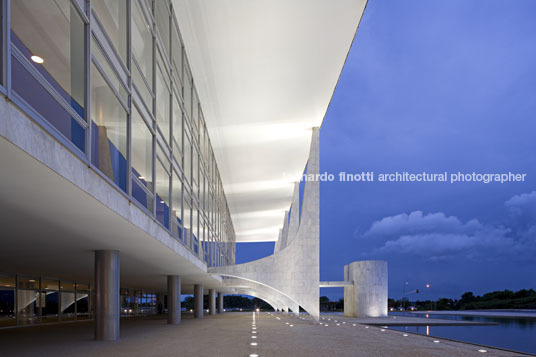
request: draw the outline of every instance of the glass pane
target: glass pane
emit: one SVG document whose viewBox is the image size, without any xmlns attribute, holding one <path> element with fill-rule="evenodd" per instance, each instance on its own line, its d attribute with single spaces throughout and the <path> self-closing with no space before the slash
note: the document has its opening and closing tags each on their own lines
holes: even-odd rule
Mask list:
<svg viewBox="0 0 536 357">
<path fill-rule="evenodd" d="M 183 77 L 182 70 L 182 65 L 183 61 L 182 56 L 182 44 L 179 35 L 179 33 L 175 26 L 173 26 L 171 34 L 172 34 L 172 62 L 174 67 L 174 71 L 180 81 Z M 180 87 L 180 82 L 176 84 Z"/>
<path fill-rule="evenodd" d="M 41 289 L 44 290 L 59 290 L 59 281 L 57 280 L 42 280 L 42 285 Z"/>
<path fill-rule="evenodd" d="M 174 151 L 174 155 L 180 165 L 182 166 L 181 154 L 183 149 L 182 150 L 183 127 L 183 118 L 182 111 L 176 96 L 174 96 L 173 105 L 173 137 L 176 143 L 173 147 Z"/>
<path fill-rule="evenodd" d="M 132 52 L 140 67 L 141 72 L 145 76 L 147 83 L 152 84 L 153 58 L 153 39 L 150 26 L 146 21 L 138 1 L 132 1 Z"/>
<path fill-rule="evenodd" d="M 169 34 L 170 24 L 170 19 L 168 1 L 166 0 L 159 0 L 155 2 L 155 10 L 156 24 L 162 41 L 167 54 L 169 55 L 170 51 L 169 52 L 170 40 Z"/>
<path fill-rule="evenodd" d="M 184 168 L 185 178 L 186 182 L 191 184 L 191 176 L 192 168 L 191 164 L 192 156 L 192 149 L 190 141 L 188 135 L 185 135 L 184 150 Z"/>
<path fill-rule="evenodd" d="M 169 186 L 170 179 L 169 174 L 160 160 L 156 160 L 156 217 L 159 222 L 169 229 Z M 167 163 L 165 167 L 169 168 L 169 163 Z M 161 159 L 166 160 L 161 157 Z"/>
<path fill-rule="evenodd" d="M 145 122 L 135 106 L 133 106 L 131 123 L 132 127 L 132 174 L 139 180 L 132 179 L 132 196 L 141 204 L 151 212 L 153 211 L 153 196 L 149 193 L 153 191 L 153 176 L 152 172 L 153 158 L 153 136 Z M 140 185 L 140 183 L 145 186 L 147 190 L 143 189 Z"/>
<path fill-rule="evenodd" d="M 166 78 L 162 71 L 163 65 L 161 61 L 159 61 L 156 80 L 156 120 L 162 134 L 165 140 L 169 143 L 170 131 L 170 91 L 168 82 L 163 78 Z"/>
<path fill-rule="evenodd" d="M 96 40 L 92 36 L 92 53 L 103 70 L 106 75 L 108 79 L 118 92 L 122 99 L 127 103 L 128 97 L 128 93 L 126 89 L 112 68 L 108 61 L 105 57 L 99 45 Z"/>
<path fill-rule="evenodd" d="M 185 108 L 187 114 L 191 122 L 192 108 L 192 80 L 190 72 L 188 67 L 185 67 L 185 77 L 183 89 L 183 96 Z"/>
<path fill-rule="evenodd" d="M 183 214 L 184 214 L 183 218 L 184 228 L 188 230 L 191 230 L 191 198 L 188 193 L 184 192 L 184 203 Z M 187 237 L 188 236 L 184 237 L 187 238 Z"/>
<path fill-rule="evenodd" d="M 182 240 L 182 186 L 182 181 L 178 173 L 174 170 L 172 181 L 172 231 L 175 236 Z"/>
<path fill-rule="evenodd" d="M 42 314 L 42 323 L 54 322 L 58 322 L 59 306 L 59 280 L 42 280 L 41 294 Z"/>
<path fill-rule="evenodd" d="M 132 62 L 132 80 L 135 87 L 141 98 L 152 112 L 152 101 L 153 99 L 152 95 L 152 91 L 147 87 L 147 85 L 143 79 L 141 74 L 137 66 Z"/>
<path fill-rule="evenodd" d="M 92 72 L 92 90 L 91 94 L 92 104 L 91 116 L 92 134 L 92 148 L 91 159 L 93 164 L 104 174 L 118 185 L 122 189 L 126 192 L 126 185 L 127 163 L 126 157 L 127 145 L 127 114 L 122 106 L 113 92 L 104 80 L 97 68 L 92 64 L 91 70 Z"/>
<path fill-rule="evenodd" d="M 59 95 L 64 101 L 64 105 L 72 108 L 82 119 L 85 115 L 84 100 L 85 93 L 84 78 L 84 25 L 75 8 L 66 0 L 61 1 L 39 0 L 22 0 L 11 3 L 11 39 L 13 44 L 35 70 Z M 71 115 L 13 56 L 12 61 L 12 89 L 18 94 L 45 119 L 82 151 L 85 151 L 85 129 Z"/>
<path fill-rule="evenodd" d="M 92 0 L 91 3 L 97 14 L 97 15 L 113 45 L 116 49 L 124 62 L 126 62 L 127 52 L 127 0 Z"/>
<path fill-rule="evenodd" d="M 61 285 L 60 286 L 61 290 L 66 291 L 75 291 L 75 283 L 68 281 L 61 281 Z"/>
<path fill-rule="evenodd" d="M 38 71 L 80 116 L 84 118 L 84 62 L 85 48 L 84 23 L 69 0 L 19 0 L 11 2 L 11 39 L 16 48 L 28 59 L 30 64 Z"/>
<path fill-rule="evenodd" d="M 16 283 L 15 276 L 8 276 L 0 275 L 0 327 L 11 326 L 16 325 L 15 304 L 15 287 Z"/>
<path fill-rule="evenodd" d="M 152 192 L 152 172 L 153 150 L 152 146 L 153 136 L 141 115 L 135 106 L 133 106 L 132 111 L 132 173 Z"/>
</svg>

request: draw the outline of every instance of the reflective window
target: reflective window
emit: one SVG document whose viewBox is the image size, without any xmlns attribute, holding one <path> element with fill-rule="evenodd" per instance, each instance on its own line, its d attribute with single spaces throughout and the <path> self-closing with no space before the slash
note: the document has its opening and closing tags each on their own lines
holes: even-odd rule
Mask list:
<svg viewBox="0 0 536 357">
<path fill-rule="evenodd" d="M 168 78 L 164 69 L 163 64 L 161 60 L 158 61 L 156 80 L 156 120 L 162 134 L 165 140 L 169 143 L 170 133 L 170 102 L 171 98 L 170 95 L 169 82 L 163 78 Z"/>
<path fill-rule="evenodd" d="M 192 81 L 191 74 L 188 67 L 185 67 L 185 76 L 183 88 L 183 92 L 184 104 L 186 112 L 191 121 L 192 109 Z"/>
<path fill-rule="evenodd" d="M 191 184 L 192 170 L 192 148 L 189 136 L 185 131 L 184 139 L 185 137 L 184 146 L 184 169 L 185 179 L 187 183 Z"/>
<path fill-rule="evenodd" d="M 124 62 L 126 62 L 127 54 L 127 0 L 92 0 L 91 3 L 96 12 L 99 19 L 112 43 Z"/>
<path fill-rule="evenodd" d="M 174 67 L 174 71 L 178 79 L 182 80 L 183 76 L 182 71 L 182 65 L 183 61 L 182 52 L 183 51 L 182 44 L 179 33 L 175 25 L 174 25 L 171 32 L 172 46 L 172 63 Z M 180 82 L 176 85 L 181 86 Z"/>
<path fill-rule="evenodd" d="M 0 327 L 16 325 L 15 302 L 15 293 L 16 289 L 15 284 L 16 283 L 15 276 L 10 276 L 0 275 Z"/>
<path fill-rule="evenodd" d="M 41 115 L 83 151 L 85 147 L 85 134 L 84 129 L 72 116 L 77 115 L 82 121 L 85 116 L 85 106 L 84 102 L 85 94 L 84 77 L 85 39 L 84 32 L 85 26 L 77 11 L 69 0 L 19 0 L 11 2 L 11 39 L 14 49 L 14 57 L 12 68 L 13 89 L 18 94 Z M 55 93 L 62 100 L 62 104 L 54 103 L 55 99 L 49 92 Z M 20 62 L 14 58 L 20 58 L 31 69 L 29 73 Z M 47 87 L 43 87 L 37 80 L 31 77 L 39 78 L 43 83 L 47 82 Z M 71 112 L 67 111 L 67 107 L 71 107 Z"/>
<path fill-rule="evenodd" d="M 19 277 L 19 281 L 17 293 L 17 309 L 18 319 L 20 324 L 31 324 L 35 322 L 38 317 L 38 311 L 40 300 L 39 278 L 35 277 L 30 278 L 24 277 Z"/>
<path fill-rule="evenodd" d="M 104 55 L 100 46 L 97 42 L 93 36 L 92 38 L 92 53 L 100 67 L 106 76 L 108 80 L 115 89 L 119 95 L 126 103 L 128 99 L 128 94 L 127 90 L 108 61 Z"/>
<path fill-rule="evenodd" d="M 54 322 L 58 321 L 59 311 L 59 280 L 47 280 L 42 280 L 41 293 L 42 295 L 41 300 L 43 304 L 42 309 L 42 323 Z"/>
<path fill-rule="evenodd" d="M 134 0 L 132 3 L 132 33 L 131 37 L 132 43 L 132 52 L 134 60 L 133 67 L 133 81 L 148 106 L 152 108 L 151 98 L 153 75 L 153 38 L 151 28 L 144 15 L 138 1 Z M 136 68 L 136 63 L 139 68 Z"/>
<path fill-rule="evenodd" d="M 90 292 L 89 285 L 85 284 L 76 284 L 76 311 L 78 320 L 85 319 L 89 319 L 89 309 L 90 311 L 89 302 L 89 298 Z"/>
<path fill-rule="evenodd" d="M 185 191 L 184 190 L 183 211 L 183 220 L 185 231 L 185 239 L 187 244 L 191 243 L 190 242 L 191 236 L 191 216 L 192 214 L 191 209 L 192 205 L 191 196 Z"/>
<path fill-rule="evenodd" d="M 159 222 L 167 228 L 169 229 L 169 205 L 170 176 L 169 171 L 170 165 L 167 159 L 163 155 L 159 155 L 159 159 L 156 160 L 155 172 L 156 176 L 156 217 Z"/>
<path fill-rule="evenodd" d="M 183 236 L 182 231 L 182 181 L 180 175 L 177 171 L 173 171 L 172 186 L 172 223 L 171 225 L 173 234 L 181 240 Z"/>
<path fill-rule="evenodd" d="M 113 181 L 122 189 L 126 192 L 127 148 L 127 113 L 96 67 L 93 64 L 91 70 L 92 75 L 91 94 L 92 106 L 91 106 L 92 144 L 91 161 L 105 175 Z"/>
<path fill-rule="evenodd" d="M 155 13 L 156 23 L 160 37 L 163 43 L 166 52 L 169 57 L 170 51 L 170 35 L 169 37 L 170 29 L 170 18 L 168 0 L 156 0 L 155 3 Z"/>
<path fill-rule="evenodd" d="M 131 147 L 132 153 L 132 174 L 135 178 L 132 179 L 132 196 L 152 213 L 153 210 L 153 197 L 151 193 L 153 189 L 153 174 L 152 170 L 153 160 L 153 136 L 146 123 L 135 106 L 133 106 L 131 119 L 132 131 L 132 143 Z"/>
<path fill-rule="evenodd" d="M 174 96 L 173 99 L 173 127 L 172 125 L 173 131 L 173 137 L 174 141 L 173 146 L 173 154 L 181 167 L 183 164 L 181 159 L 183 150 L 182 146 L 183 130 L 183 114 L 176 96 Z"/>
</svg>

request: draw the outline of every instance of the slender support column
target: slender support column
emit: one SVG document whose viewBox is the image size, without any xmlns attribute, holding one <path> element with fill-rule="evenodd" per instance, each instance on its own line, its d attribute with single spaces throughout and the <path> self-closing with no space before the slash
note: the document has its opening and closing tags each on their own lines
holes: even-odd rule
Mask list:
<svg viewBox="0 0 536 357">
<path fill-rule="evenodd" d="M 96 291 L 95 318 L 95 340 L 119 340 L 120 334 L 120 297 L 119 286 L 120 272 L 119 251 L 115 250 L 99 250 L 95 252 L 95 287 Z"/>
<path fill-rule="evenodd" d="M 167 277 L 168 293 L 168 316 L 167 320 L 168 324 L 176 325 L 181 323 L 181 280 L 179 276 L 175 275 L 171 275 Z"/>
<path fill-rule="evenodd" d="M 224 309 L 223 297 L 223 293 L 219 292 L 221 293 L 218 293 L 218 313 L 223 313 Z"/>
<path fill-rule="evenodd" d="M 194 287 L 194 318 L 203 318 L 203 299 L 204 293 L 202 284 L 195 284 Z"/>
<path fill-rule="evenodd" d="M 210 315 L 216 315 L 216 291 L 213 289 L 209 289 L 209 307 Z"/>
</svg>

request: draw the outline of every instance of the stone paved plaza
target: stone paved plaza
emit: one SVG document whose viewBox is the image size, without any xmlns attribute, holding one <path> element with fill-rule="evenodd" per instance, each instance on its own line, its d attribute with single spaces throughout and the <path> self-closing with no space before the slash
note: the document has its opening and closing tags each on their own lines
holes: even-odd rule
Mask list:
<svg viewBox="0 0 536 357">
<path fill-rule="evenodd" d="M 121 319 L 121 340 L 114 342 L 93 341 L 93 322 L 80 322 L 0 330 L 0 355 L 5 356 L 206 356 L 227 356 L 231 357 L 248 356 L 304 356 L 368 356 L 450 356 L 520 356 L 521 354 L 439 339 L 439 343 L 434 342 L 435 338 L 410 334 L 406 336 L 402 332 L 357 324 L 352 319 L 336 318 L 321 320 L 322 326 L 291 315 L 260 313 L 254 318 L 252 312 L 228 313 L 196 319 L 185 313 L 181 325 L 167 325 L 165 316 Z M 486 353 L 478 352 L 484 348 Z"/>
</svg>

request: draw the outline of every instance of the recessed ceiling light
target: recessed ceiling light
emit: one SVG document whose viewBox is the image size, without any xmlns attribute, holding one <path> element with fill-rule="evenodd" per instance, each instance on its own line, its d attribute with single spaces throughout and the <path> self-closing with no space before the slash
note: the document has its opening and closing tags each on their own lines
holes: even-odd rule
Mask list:
<svg viewBox="0 0 536 357">
<path fill-rule="evenodd" d="M 44 63 L 44 59 L 41 57 L 34 55 L 32 57 L 31 55 L 31 60 L 36 63 L 40 64 Z"/>
</svg>

